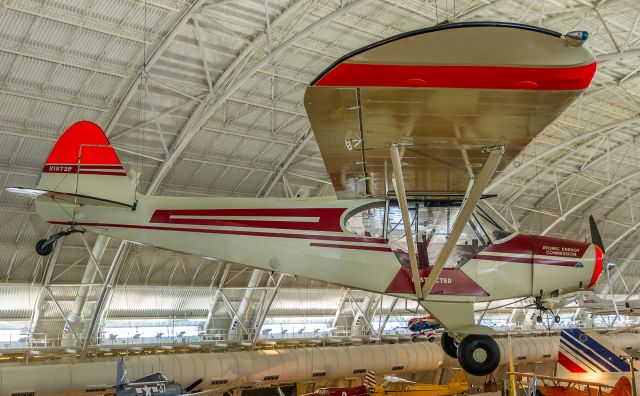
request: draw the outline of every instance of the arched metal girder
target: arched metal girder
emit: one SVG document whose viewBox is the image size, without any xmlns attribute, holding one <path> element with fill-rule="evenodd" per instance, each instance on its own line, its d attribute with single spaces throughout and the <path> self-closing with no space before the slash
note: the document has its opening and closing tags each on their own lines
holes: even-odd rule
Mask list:
<svg viewBox="0 0 640 396">
<path fill-rule="evenodd" d="M 590 143 L 601 138 L 603 138 L 619 130 L 619 128 L 615 128 L 593 139 L 589 142 L 580 146 L 564 155 L 553 163 L 548 165 L 544 169 L 534 176 L 523 186 L 519 188 L 517 193 L 510 197 L 506 204 L 509 205 L 513 204 L 516 198 L 532 185 L 536 183 L 538 178 L 558 166 L 567 159 L 583 150 L 590 147 Z M 559 190 L 572 180 L 577 174 L 574 172 L 569 175 L 559 184 L 553 186 L 540 198 L 533 204 L 533 208 L 537 208 L 554 195 L 556 195 Z M 581 169 L 581 170 L 585 168 L 590 164 L 594 164 L 607 157 L 607 152 L 604 153 L 594 158 L 590 157 L 589 160 L 589 164 L 585 164 Z M 620 148 L 628 145 L 628 142 L 622 142 L 608 151 L 613 152 Z M 523 217 L 519 224 L 525 224 L 532 212 L 527 212 Z M 560 208 L 562 212 L 561 203 Z M 567 227 L 569 230 L 571 227 Z"/>
<path fill-rule="evenodd" d="M 580 143 L 588 139 L 608 132 L 612 129 L 618 129 L 630 126 L 640 122 L 640 116 L 611 123 L 578 136 L 552 147 L 546 150 L 542 153 L 516 166 L 511 166 L 511 170 L 503 171 L 485 190 L 490 191 L 518 173 L 523 169 L 535 164 L 539 160 L 547 157 L 561 150 L 567 149 L 573 145 Z M 573 151 L 582 149 L 578 146 L 571 149 Z"/>
<path fill-rule="evenodd" d="M 625 210 L 629 209 L 624 204 L 625 201 L 632 201 L 640 195 L 640 191 L 631 196 L 630 194 L 626 197 L 622 199 L 617 201 L 613 204 L 611 209 L 604 214 L 604 216 L 599 216 L 599 220 L 604 221 L 611 221 L 609 217 L 617 211 L 624 208 Z M 609 244 L 604 244 L 608 252 L 616 245 L 622 240 L 618 238 L 615 243 Z M 588 209 L 584 210 L 584 213 L 592 213 L 591 209 L 598 203 L 594 202 Z M 566 229 L 568 230 L 575 226 L 579 220 L 574 220 Z M 588 233 L 588 230 L 586 230 L 575 239 L 580 239 Z M 570 232 L 566 231 L 565 232 L 562 237 L 567 237 Z M 635 222 L 635 219 L 632 214 L 632 221 Z M 603 198 L 607 198 L 607 195 L 604 195 Z M 633 224 L 631 227 L 635 227 Z"/>
<path fill-rule="evenodd" d="M 164 163 L 160 166 L 149 187 L 149 191 L 155 191 L 165 176 L 190 142 L 208 120 L 220 107 L 226 101 L 252 77 L 256 72 L 264 67 L 290 47 L 294 43 L 349 12 L 371 1 L 372 0 L 357 0 L 335 11 L 311 24 L 282 43 L 274 48 L 252 67 L 240 75 L 222 92 L 218 94 L 214 92 L 215 99 L 210 103 L 206 102 L 200 103 L 176 138 L 169 155 Z M 242 61 L 234 62 L 225 71 L 215 84 L 214 90 L 220 89 L 227 76 L 231 74 Z M 290 14 L 291 7 L 300 7 L 300 3 L 296 3 L 285 11 L 271 24 L 275 25 L 282 19 L 284 14 Z M 252 49 L 243 51 L 236 60 L 249 56 Z"/>
<path fill-rule="evenodd" d="M 185 10 L 165 36 L 158 44 L 145 61 L 136 74 L 131 77 L 127 90 L 118 104 L 105 130 L 105 134 L 109 137 L 123 112 L 136 91 L 136 83 L 142 72 L 142 68 L 146 66 L 147 70 L 153 66 L 172 42 L 178 33 L 196 11 L 197 11 L 209 0 L 195 0 Z"/>
<path fill-rule="evenodd" d="M 523 185 L 518 188 L 517 192 L 512 195 L 505 203 L 509 204 L 513 203 L 517 198 L 534 185 L 540 177 L 545 175 L 556 168 L 565 161 L 584 150 L 592 148 L 592 144 L 607 137 L 623 128 L 621 127 L 613 127 L 604 132 L 592 137 L 587 141 L 578 145 L 557 159 L 548 164 L 543 165 L 543 169 L 533 176 Z M 580 170 L 581 170 L 605 157 L 605 155 L 601 155 L 595 158 L 590 155 L 588 162 L 583 165 Z M 629 143 L 621 143 L 609 151 L 614 151 L 619 148 L 627 145 Z M 535 207 L 547 199 L 549 194 L 548 194 L 536 202 Z M 609 126 L 603 126 L 597 130 L 608 127 Z"/>
<path fill-rule="evenodd" d="M 595 198 L 609 191 L 613 188 L 623 183 L 636 176 L 640 175 L 640 170 L 619 179 L 590 195 L 579 202 L 570 209 L 566 211 L 563 215 L 559 217 L 550 224 L 540 235 L 545 235 L 552 229 L 560 222 L 565 220 L 567 216 L 571 214 L 581 207 Z"/>
</svg>

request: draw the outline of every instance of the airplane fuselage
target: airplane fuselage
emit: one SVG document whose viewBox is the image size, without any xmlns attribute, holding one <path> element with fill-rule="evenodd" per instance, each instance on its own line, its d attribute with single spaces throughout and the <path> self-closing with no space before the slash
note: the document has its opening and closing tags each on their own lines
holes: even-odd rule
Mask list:
<svg viewBox="0 0 640 396">
<path fill-rule="evenodd" d="M 402 261 L 386 239 L 355 234 L 346 230 L 345 224 L 350 215 L 385 201 L 370 199 L 348 200 L 322 199 L 268 199 L 161 197 L 139 195 L 135 209 L 113 205 L 77 205 L 57 202 L 44 195 L 36 200 L 37 213 L 50 223 L 80 227 L 92 232 L 181 252 L 242 264 L 265 270 L 288 273 L 364 290 L 410 298 L 415 297 L 410 270 Z M 428 299 L 434 301 L 476 302 L 573 291 L 589 287 L 595 282 L 602 268 L 602 253 L 595 245 L 567 240 L 513 233 L 507 237 L 489 244 L 481 250 L 468 253 L 459 267 L 443 269 Z M 419 271 L 423 282 L 432 269 L 423 266 Z"/>
</svg>

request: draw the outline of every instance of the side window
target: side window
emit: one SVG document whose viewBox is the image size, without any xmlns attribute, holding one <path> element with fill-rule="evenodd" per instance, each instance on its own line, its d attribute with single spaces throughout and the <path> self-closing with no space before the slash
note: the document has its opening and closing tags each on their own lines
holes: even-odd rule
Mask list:
<svg viewBox="0 0 640 396">
<path fill-rule="evenodd" d="M 346 219 L 346 229 L 355 234 L 362 236 L 367 236 L 379 238 L 383 237 L 383 232 L 385 211 L 384 202 L 376 205 L 351 214 L 351 216 Z"/>
</svg>

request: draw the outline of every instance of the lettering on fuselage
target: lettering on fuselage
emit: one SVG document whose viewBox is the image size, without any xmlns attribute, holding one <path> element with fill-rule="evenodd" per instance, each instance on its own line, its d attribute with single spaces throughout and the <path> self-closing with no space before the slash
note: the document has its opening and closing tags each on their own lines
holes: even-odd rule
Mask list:
<svg viewBox="0 0 640 396">
<path fill-rule="evenodd" d="M 547 245 L 543 245 L 543 250 L 546 255 L 551 255 L 569 257 L 577 257 L 580 250 L 579 248 L 567 247 L 555 246 Z"/>
<path fill-rule="evenodd" d="M 453 279 L 449 277 L 441 277 L 437 278 L 435 283 L 438 284 L 451 284 L 453 283 Z M 421 284 L 424 284 L 426 280 L 426 277 L 421 277 L 420 280 Z"/>
<path fill-rule="evenodd" d="M 73 166 L 55 165 L 49 165 L 48 167 L 48 171 L 51 172 L 67 173 L 71 171 L 73 168 Z"/>
<path fill-rule="evenodd" d="M 141 387 L 136 387 L 135 390 L 137 395 L 146 396 L 161 395 L 165 393 L 167 389 L 166 390 L 166 385 L 163 383 L 159 383 L 151 386 L 146 385 Z"/>
</svg>

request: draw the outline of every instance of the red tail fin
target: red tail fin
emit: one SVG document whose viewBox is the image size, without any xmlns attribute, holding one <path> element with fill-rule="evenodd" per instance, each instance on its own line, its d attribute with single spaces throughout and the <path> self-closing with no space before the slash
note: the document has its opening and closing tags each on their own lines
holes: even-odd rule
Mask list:
<svg viewBox="0 0 640 396">
<path fill-rule="evenodd" d="M 79 121 L 68 128 L 58 139 L 45 163 L 38 185 L 38 189 L 49 191 L 94 197 L 118 202 L 129 203 L 134 199 L 135 188 L 129 179 L 114 149 L 100 127 L 90 121 Z"/>
<path fill-rule="evenodd" d="M 84 121 L 79 121 L 67 129 L 55 144 L 45 163 L 43 173 L 77 173 L 79 168 L 79 174 L 102 174 L 114 176 L 126 176 L 120 160 L 100 127 L 92 122 Z"/>
<path fill-rule="evenodd" d="M 609 396 L 631 396 L 632 394 L 631 383 L 628 377 L 622 375 L 618 380 L 609 394 Z"/>
</svg>

